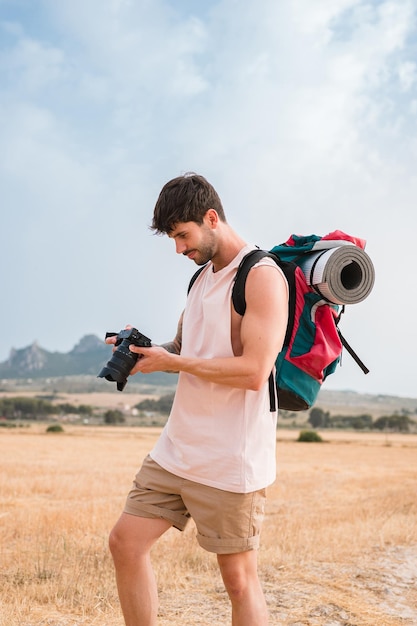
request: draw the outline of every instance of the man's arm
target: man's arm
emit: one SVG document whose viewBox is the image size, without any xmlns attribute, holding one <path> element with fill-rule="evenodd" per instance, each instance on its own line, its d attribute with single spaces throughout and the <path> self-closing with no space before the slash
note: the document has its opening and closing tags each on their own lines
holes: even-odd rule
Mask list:
<svg viewBox="0 0 417 626">
<path fill-rule="evenodd" d="M 246 311 L 242 319 L 241 332 L 242 354 L 239 356 L 209 359 L 184 357 L 179 354 L 170 353 L 160 347 L 144 348 L 130 347 L 133 351 L 143 354 L 143 358 L 139 359 L 131 374 L 138 372 L 149 373 L 155 371 L 183 371 L 215 383 L 241 388 L 259 390 L 266 381 L 274 365 L 276 357 L 282 346 L 287 324 L 288 297 L 286 281 L 278 269 L 268 265 L 261 265 L 251 269 L 247 278 L 245 291 L 246 301 Z"/>
<path fill-rule="evenodd" d="M 162 344 L 160 346 L 170 353 L 173 354 L 179 355 L 181 350 L 182 342 L 182 337 L 183 317 L 184 313 L 182 313 L 179 320 L 177 328 L 177 332 L 175 337 L 173 341 Z"/>
<path fill-rule="evenodd" d="M 184 313 L 182 312 L 178 323 L 176 336 L 173 341 L 162 344 L 159 346 L 168 352 L 175 355 L 179 355 L 181 351 L 182 341 L 182 337 L 183 317 Z M 174 370 L 170 369 L 171 370 L 163 370 L 167 373 L 178 373 L 178 369 Z"/>
</svg>

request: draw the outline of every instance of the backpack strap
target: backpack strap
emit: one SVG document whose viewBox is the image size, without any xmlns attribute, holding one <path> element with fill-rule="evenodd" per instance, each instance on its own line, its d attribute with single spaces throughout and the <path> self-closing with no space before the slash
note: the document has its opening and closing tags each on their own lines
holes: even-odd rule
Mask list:
<svg viewBox="0 0 417 626">
<path fill-rule="evenodd" d="M 341 342 L 344 347 L 352 357 L 357 364 L 362 370 L 364 374 L 368 374 L 369 370 L 362 361 L 359 357 L 346 340 L 339 329 L 338 327 L 337 330 Z"/>
<path fill-rule="evenodd" d="M 246 309 L 245 290 L 246 279 L 251 268 L 260 260 L 265 257 L 271 257 L 276 263 L 278 258 L 274 255 L 264 250 L 259 249 L 255 249 L 244 256 L 237 270 L 232 291 L 232 300 L 235 311 L 240 315 L 244 315 Z M 270 403 L 270 411 L 275 412 L 277 407 L 276 388 L 273 372 L 271 372 L 268 379 Z"/>
<path fill-rule="evenodd" d="M 232 292 L 232 299 L 235 310 L 242 316 L 246 310 L 245 289 L 246 279 L 250 269 L 260 260 L 265 257 L 271 258 L 281 270 L 287 280 L 289 292 L 289 298 L 288 307 L 289 313 L 286 333 L 283 344 L 284 346 L 288 345 L 291 337 L 295 312 L 296 300 L 296 281 L 295 277 L 296 265 L 293 261 L 283 261 L 278 254 L 271 251 L 257 249 L 248 253 L 242 260 L 239 266 L 235 277 L 235 281 Z"/>
<path fill-rule="evenodd" d="M 188 286 L 187 295 L 188 295 L 190 291 L 196 280 L 206 266 L 206 264 L 205 264 L 197 270 L 191 278 Z"/>
<path fill-rule="evenodd" d="M 245 290 L 246 279 L 251 268 L 260 260 L 265 257 L 271 257 L 276 263 L 277 259 L 275 256 L 264 250 L 259 249 L 255 249 L 246 254 L 241 261 L 236 273 L 232 293 L 232 300 L 235 311 L 240 315 L 244 314 L 246 309 Z"/>
<path fill-rule="evenodd" d="M 340 312 L 336 319 L 336 328 L 341 342 L 343 346 L 348 352 L 357 364 L 362 370 L 364 374 L 368 374 L 369 370 L 363 362 L 344 337 L 341 332 L 338 326 L 341 316 L 345 310 L 345 305 L 342 305 Z"/>
<path fill-rule="evenodd" d="M 274 413 L 277 409 L 277 392 L 276 385 L 273 372 L 271 370 L 271 372 L 268 379 L 269 393 L 270 401 L 270 412 Z"/>
</svg>

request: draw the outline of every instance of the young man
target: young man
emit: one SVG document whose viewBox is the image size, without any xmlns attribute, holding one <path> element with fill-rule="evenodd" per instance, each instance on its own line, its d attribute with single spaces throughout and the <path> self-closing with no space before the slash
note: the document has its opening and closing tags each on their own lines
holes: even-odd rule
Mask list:
<svg viewBox="0 0 417 626">
<path fill-rule="evenodd" d="M 276 413 L 270 413 L 268 379 L 284 338 L 287 321 L 287 283 L 280 270 L 271 259 L 265 258 L 250 270 L 245 288 L 246 310 L 243 318 L 235 312 L 231 300 L 231 290 L 238 265 L 247 252 L 253 249 L 227 223 L 221 202 L 215 190 L 202 176 L 189 174 L 173 179 L 163 187 L 155 207 L 152 226 L 159 235 L 165 233 L 175 242 L 176 252 L 204 267 L 190 291 L 185 309 L 179 321 L 177 335 L 171 343 L 149 348 L 129 347 L 141 356 L 130 374 L 163 371 L 179 371 L 179 379 L 171 413 L 158 441 L 138 472 L 124 510 L 110 535 L 110 546 L 115 565 L 118 590 L 126 626 L 154 626 L 157 622 L 157 588 L 150 560 L 150 551 L 155 541 L 172 526 L 183 530 L 190 516 L 196 524 L 198 542 L 204 549 L 216 553 L 222 577 L 231 602 L 233 626 L 262 626 L 268 623 L 268 613 L 257 572 L 257 551 L 265 501 L 265 488 L 275 480 Z"/>
</svg>

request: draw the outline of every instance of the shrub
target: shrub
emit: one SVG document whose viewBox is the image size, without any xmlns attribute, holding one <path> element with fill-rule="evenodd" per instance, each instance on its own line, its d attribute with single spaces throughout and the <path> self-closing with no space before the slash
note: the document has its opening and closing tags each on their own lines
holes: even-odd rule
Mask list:
<svg viewBox="0 0 417 626">
<path fill-rule="evenodd" d="M 48 426 L 46 430 L 47 434 L 48 432 L 57 433 L 64 432 L 64 431 L 63 427 L 59 424 L 53 424 L 49 426 Z"/>
<path fill-rule="evenodd" d="M 174 398 L 174 392 L 166 395 L 162 396 L 157 400 L 153 399 L 146 399 L 135 405 L 135 408 L 145 411 L 149 411 L 158 412 L 162 414 L 169 414 L 171 410 Z"/>
<path fill-rule="evenodd" d="M 116 409 L 111 409 L 107 411 L 106 411 L 104 415 L 104 420 L 105 424 L 118 424 L 123 423 L 125 422 L 125 418 L 123 414 L 120 410 Z"/>
<path fill-rule="evenodd" d="M 297 441 L 302 442 L 321 442 L 323 441 L 320 435 L 315 431 L 307 430 L 305 430 L 300 432 Z"/>
</svg>

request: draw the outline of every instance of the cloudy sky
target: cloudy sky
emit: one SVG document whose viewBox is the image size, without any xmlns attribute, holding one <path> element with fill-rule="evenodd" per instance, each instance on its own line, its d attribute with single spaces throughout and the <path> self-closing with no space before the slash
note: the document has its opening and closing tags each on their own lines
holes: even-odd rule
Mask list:
<svg viewBox="0 0 417 626">
<path fill-rule="evenodd" d="M 173 242 L 148 230 L 159 189 L 168 180 L 191 169 L 208 177 L 221 195 L 230 224 L 249 241 L 266 248 L 285 241 L 291 233 L 323 235 L 337 228 L 367 240 L 367 250 L 376 268 L 375 288 L 364 302 L 348 307 L 340 328 L 371 371 L 366 377 L 346 353 L 342 368 L 326 382 L 326 388 L 417 397 L 416 312 L 417 102 L 417 5 L 411 0 L 91 0 L 0 0 L 0 112 L 1 266 L 0 361 L 7 359 L 11 348 L 24 348 L 35 341 L 50 351 L 69 351 L 85 334 L 119 330 L 131 322 L 157 343 L 172 339 L 185 299 L 186 287 L 195 265 L 175 252 Z"/>
</svg>

